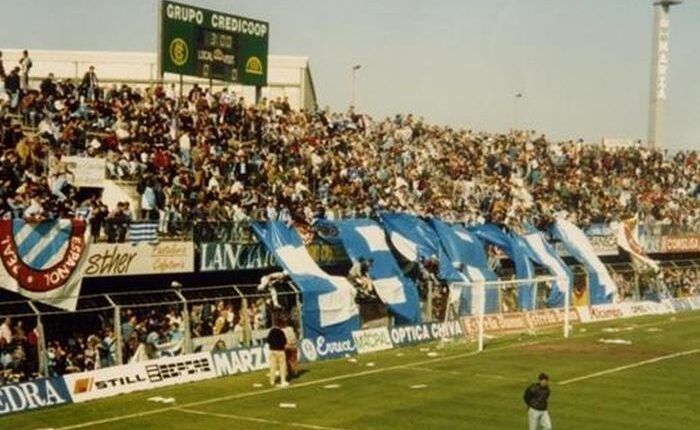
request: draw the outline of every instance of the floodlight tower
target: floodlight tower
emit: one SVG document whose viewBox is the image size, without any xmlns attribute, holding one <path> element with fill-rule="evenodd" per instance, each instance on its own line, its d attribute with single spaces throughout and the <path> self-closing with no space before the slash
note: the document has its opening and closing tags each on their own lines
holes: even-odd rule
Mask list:
<svg viewBox="0 0 700 430">
<path fill-rule="evenodd" d="M 671 6 L 681 4 L 684 0 L 658 0 L 653 3 L 655 8 L 651 71 L 648 135 L 647 143 L 650 148 L 662 148 L 664 143 L 664 118 L 665 104 L 667 97 L 667 77 L 669 61 L 669 30 L 670 26 L 669 11 Z"/>
</svg>

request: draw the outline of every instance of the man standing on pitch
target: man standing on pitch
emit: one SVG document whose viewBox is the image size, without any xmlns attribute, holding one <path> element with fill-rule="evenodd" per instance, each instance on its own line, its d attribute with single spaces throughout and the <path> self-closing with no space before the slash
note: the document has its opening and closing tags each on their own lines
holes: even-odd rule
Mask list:
<svg viewBox="0 0 700 430">
<path fill-rule="evenodd" d="M 528 412 L 529 430 L 536 430 L 540 429 L 547 430 L 551 430 L 552 426 L 548 410 L 547 402 L 550 394 L 549 383 L 549 379 L 546 374 L 541 373 L 538 378 L 538 382 L 531 385 L 526 389 L 523 398 L 528 408 Z"/>
<path fill-rule="evenodd" d="M 268 334 L 267 341 L 270 351 L 270 385 L 274 386 L 275 384 L 277 371 L 279 372 L 280 380 L 280 387 L 286 387 L 289 385 L 287 381 L 287 375 L 286 356 L 285 352 L 287 344 L 287 339 L 285 333 L 280 327 L 279 319 L 280 319 L 278 314 L 273 314 L 273 325 Z"/>
</svg>

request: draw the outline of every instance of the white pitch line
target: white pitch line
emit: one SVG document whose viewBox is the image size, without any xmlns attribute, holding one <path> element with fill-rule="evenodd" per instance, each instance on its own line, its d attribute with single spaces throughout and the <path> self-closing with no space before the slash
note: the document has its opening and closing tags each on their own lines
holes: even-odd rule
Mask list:
<svg viewBox="0 0 700 430">
<path fill-rule="evenodd" d="M 441 373 L 453 375 L 458 376 L 473 376 L 485 378 L 490 379 L 494 379 L 508 381 L 526 382 L 526 380 L 524 379 L 509 377 L 501 375 L 494 374 L 478 373 L 471 373 L 448 370 L 430 368 L 426 367 L 421 367 L 411 366 L 409 370 L 416 370 L 426 372 L 437 373 Z"/>
<path fill-rule="evenodd" d="M 550 341 L 546 339 L 518 344 L 512 344 L 499 347 L 488 348 L 481 352 L 471 352 L 424 360 L 408 364 L 370 370 L 331 377 L 291 385 L 286 390 L 321 384 L 379 373 L 439 362 L 462 358 L 495 351 L 516 348 L 538 344 Z M 138 418 L 175 410 L 177 407 L 165 407 L 159 409 L 129 414 L 71 425 L 58 428 L 54 430 L 70 430 L 84 428 L 134 418 Z M 191 407 L 223 401 L 232 400 L 266 394 L 280 389 L 272 388 L 220 397 L 207 400 L 180 405 L 180 407 Z M 664 325 L 693 320 L 700 319 L 700 316 L 696 317 L 684 318 L 672 321 L 665 321 L 654 323 L 644 324 L 640 324 L 639 327 L 656 325 Z M 595 335 L 595 332 L 587 333 L 588 336 Z"/>
<path fill-rule="evenodd" d="M 499 347 L 495 347 L 479 352 L 475 351 L 419 361 L 411 363 L 382 368 L 378 368 L 309 381 L 291 385 L 283 390 L 288 391 L 294 389 L 354 378 L 408 368 L 415 366 L 458 359 L 482 354 L 488 352 L 510 349 L 533 345 L 544 342 L 545 341 L 536 341 L 517 344 L 512 344 Z M 270 388 L 266 389 L 242 393 L 234 394 L 206 400 L 188 403 L 177 406 L 167 407 L 97 420 L 80 423 L 57 428 L 55 430 L 69 430 L 85 428 L 134 418 L 138 418 L 171 411 L 181 408 L 188 408 L 231 400 L 246 398 L 265 394 L 280 391 L 280 388 Z"/>
<path fill-rule="evenodd" d="M 323 426 L 308 424 L 274 420 L 236 415 L 211 412 L 180 408 L 176 408 L 176 410 L 185 413 L 198 415 L 209 416 L 220 418 L 261 423 L 266 424 L 278 425 L 288 427 L 295 427 L 316 430 L 349 430 L 340 428 Z"/>
<path fill-rule="evenodd" d="M 621 366 L 606 370 L 574 378 L 559 382 L 558 385 L 567 385 L 572 383 L 622 371 L 646 365 L 683 356 L 691 355 L 700 352 L 700 349 L 695 349 L 691 350 L 680 352 L 657 357 L 651 359 L 645 360 L 627 365 Z"/>
</svg>

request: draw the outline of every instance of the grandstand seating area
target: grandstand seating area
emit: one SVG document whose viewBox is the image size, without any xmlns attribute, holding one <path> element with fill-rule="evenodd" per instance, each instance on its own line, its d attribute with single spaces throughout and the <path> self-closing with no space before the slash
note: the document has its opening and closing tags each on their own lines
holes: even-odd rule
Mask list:
<svg viewBox="0 0 700 430">
<path fill-rule="evenodd" d="M 696 152 L 665 153 L 638 147 L 608 148 L 579 141 L 555 142 L 530 130 L 494 134 L 431 124 L 410 114 L 380 120 L 351 110 L 338 114 L 325 109 L 297 113 L 282 98 L 251 103 L 225 90 L 216 94 L 197 86 L 182 97 L 173 89 L 156 85 L 144 91 L 123 86 L 90 90 L 82 83 L 46 78 L 38 88 L 9 90 L 0 96 L 0 186 L 0 210 L 5 216 L 39 220 L 58 217 L 87 216 L 95 233 L 109 234 L 108 222 L 122 223 L 137 219 L 158 220 L 162 234 L 176 233 L 183 224 L 194 220 L 233 221 L 273 219 L 310 223 L 317 218 L 342 218 L 384 210 L 405 211 L 465 222 L 492 221 L 518 230 L 525 224 L 543 225 L 562 211 L 580 226 L 636 215 L 643 221 L 654 220 L 680 228 L 696 228 L 700 219 L 700 163 Z M 105 206 L 98 195 L 71 187 L 71 171 L 57 166 L 66 154 L 105 158 L 110 178 L 133 182 L 140 195 L 139 207 Z"/>
<path fill-rule="evenodd" d="M 527 225 L 547 226 L 561 213 L 583 228 L 598 223 L 608 224 L 633 216 L 650 225 L 659 224 L 675 231 L 700 231 L 700 155 L 696 152 L 664 153 L 639 146 L 614 148 L 577 141 L 555 142 L 533 131 L 513 130 L 499 134 L 435 125 L 408 113 L 381 120 L 352 110 L 342 113 L 327 110 L 295 111 L 282 99 L 249 102 L 226 90 L 216 93 L 196 86 L 183 96 L 157 83 L 145 90 L 121 86 L 91 88 L 84 83 L 46 79 L 36 88 L 7 88 L 0 95 L 0 216 L 33 222 L 61 218 L 84 218 L 96 240 L 124 241 L 129 223 L 156 222 L 161 237 L 194 237 L 196 243 L 211 238 L 227 241 L 253 239 L 245 224 L 250 220 L 278 220 L 305 227 L 318 220 L 373 216 L 384 210 L 432 216 L 468 224 L 490 222 L 521 232 Z M 189 326 L 191 337 L 237 330 L 242 324 L 256 328 L 266 319 L 266 302 L 257 298 L 248 306 L 212 294 L 198 310 L 172 307 L 163 292 L 150 312 L 120 311 L 116 317 L 110 304 L 89 306 L 104 323 L 94 330 L 59 333 L 47 340 L 50 375 L 109 366 L 132 355 L 141 343 L 164 344 L 183 337 L 183 317 L 199 319 Z M 16 344 L 22 348 L 3 348 L 0 382 L 24 379 L 39 371 L 37 322 L 28 327 L 22 321 L 37 321 L 28 309 L 24 319 L 7 319 L 0 328 L 5 344 Z M 98 188 L 72 186 L 72 172 L 60 163 L 64 155 L 105 159 L 108 178 L 132 186 L 139 196 L 137 208 L 123 202 L 108 208 Z M 695 267 L 666 269 L 662 278 L 677 295 L 697 294 L 699 270 Z M 115 350 L 115 322 L 121 318 L 122 351 Z M 615 275 L 623 294 L 630 277 Z"/>
</svg>

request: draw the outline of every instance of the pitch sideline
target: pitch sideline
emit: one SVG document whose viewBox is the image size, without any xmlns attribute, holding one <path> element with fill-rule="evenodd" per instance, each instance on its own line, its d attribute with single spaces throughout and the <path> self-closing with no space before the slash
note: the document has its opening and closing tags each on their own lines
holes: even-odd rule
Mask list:
<svg viewBox="0 0 700 430">
<path fill-rule="evenodd" d="M 577 382 L 622 371 L 671 359 L 684 356 L 695 354 L 700 352 L 700 349 L 694 349 L 665 355 L 617 367 L 573 378 L 559 382 L 557 385 L 566 385 Z"/>
<path fill-rule="evenodd" d="M 546 340 L 540 341 L 528 342 L 513 344 L 487 349 L 481 352 L 475 351 L 430 359 L 417 361 L 416 362 L 357 372 L 348 373 L 341 375 L 309 381 L 291 385 L 284 390 L 289 390 L 333 382 L 341 380 L 350 379 L 418 366 L 484 354 L 484 352 L 497 351 L 522 347 L 541 343 Z M 75 424 L 57 428 L 54 430 L 70 430 L 84 428 L 134 418 L 138 418 L 166 412 L 184 408 L 190 408 L 230 400 L 234 400 L 256 396 L 279 391 L 282 389 L 275 387 L 266 389 L 241 393 L 188 403 L 177 406 L 167 407 L 107 418 Z"/>
<path fill-rule="evenodd" d="M 335 427 L 329 427 L 317 425 L 274 420 L 261 418 L 219 413 L 182 408 L 176 408 L 175 410 L 180 412 L 197 415 L 210 416 L 225 419 L 254 422 L 265 424 L 277 425 L 315 430 L 349 430 Z"/>
<path fill-rule="evenodd" d="M 404 364 L 335 376 L 291 385 L 287 390 L 299 388 L 370 375 L 379 373 L 429 364 L 478 355 L 492 351 L 498 351 L 543 343 L 550 339 L 543 339 L 537 341 L 513 344 L 498 347 L 488 348 L 481 352 L 475 351 L 430 359 Z M 278 391 L 279 387 L 262 390 L 254 391 L 204 400 L 171 407 L 157 409 L 86 422 L 60 427 L 53 430 L 69 430 L 85 428 L 97 425 L 158 414 L 182 408 L 188 408 L 225 401 L 256 396 Z M 700 319 L 700 315 L 687 318 L 673 319 L 651 323 L 638 324 L 635 328 L 672 324 L 692 320 Z M 583 333 L 581 337 L 589 337 L 594 331 Z"/>
</svg>

